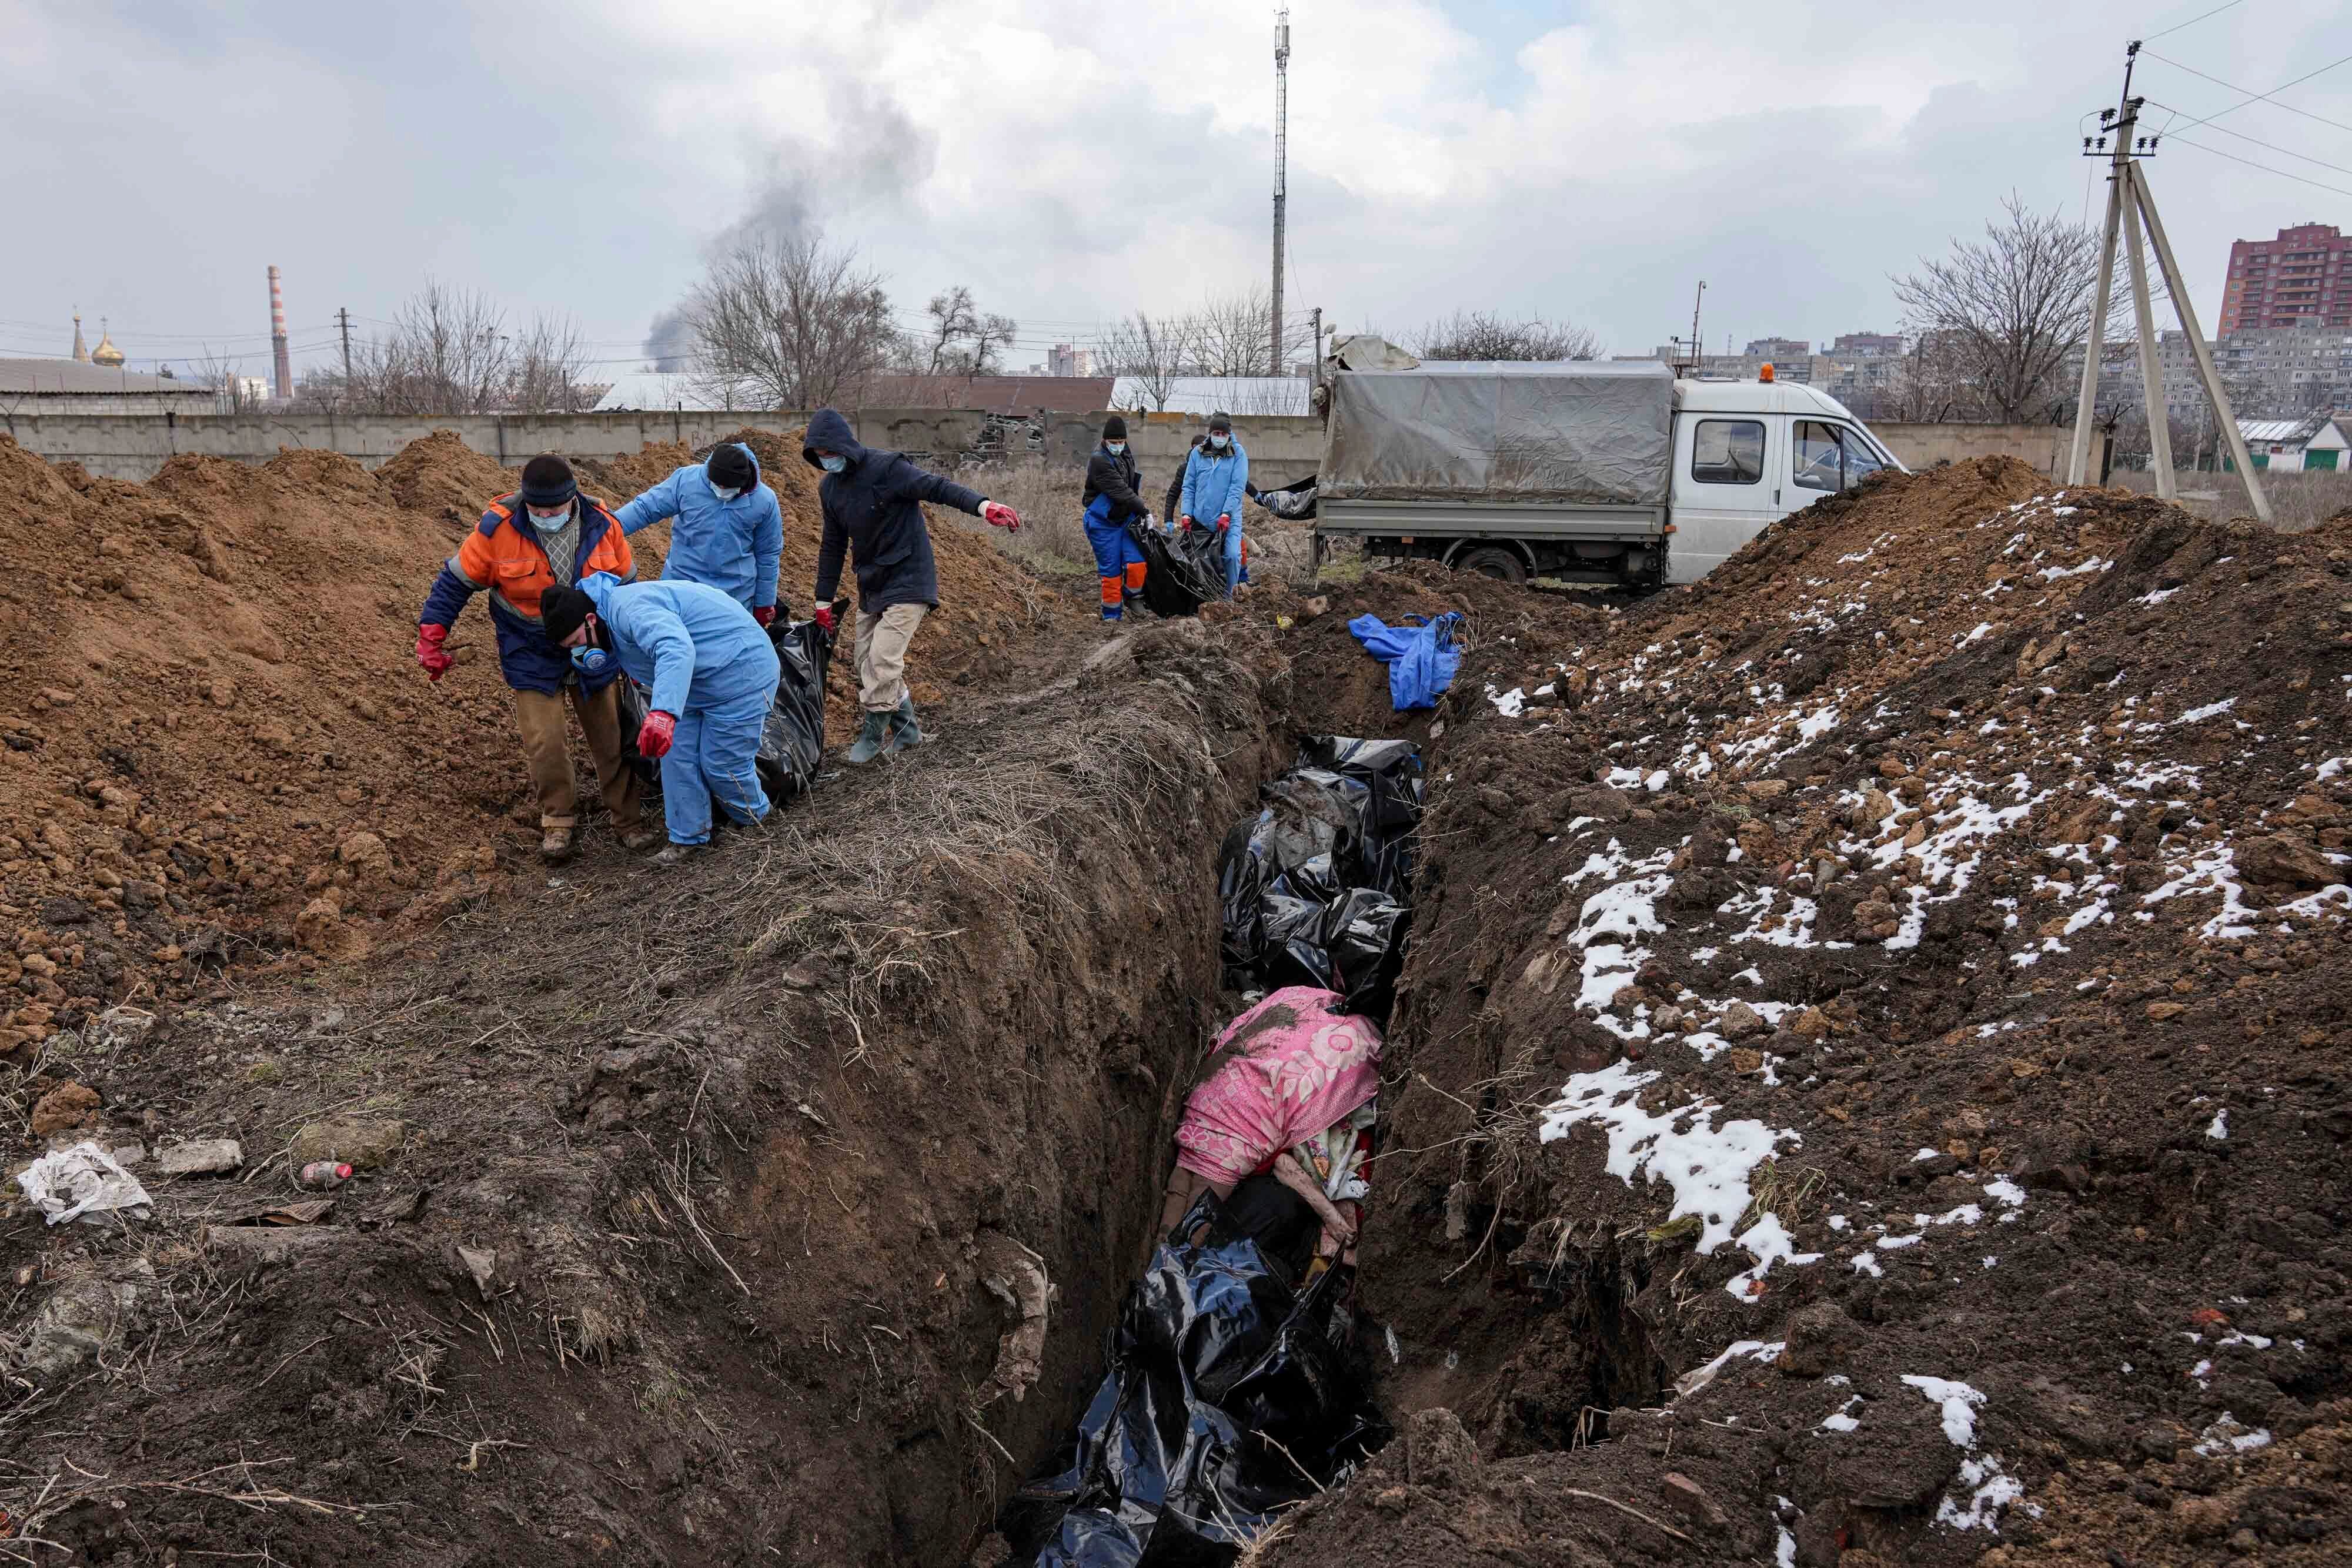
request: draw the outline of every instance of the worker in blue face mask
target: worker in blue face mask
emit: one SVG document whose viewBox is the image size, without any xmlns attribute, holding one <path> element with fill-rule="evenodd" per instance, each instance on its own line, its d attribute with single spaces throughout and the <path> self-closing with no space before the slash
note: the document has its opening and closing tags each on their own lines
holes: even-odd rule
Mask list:
<svg viewBox="0 0 2352 1568">
<path fill-rule="evenodd" d="M 663 580 L 698 582 L 722 590 L 746 607 L 763 627 L 775 617 L 782 533 L 781 510 L 775 493 L 762 482 L 756 455 L 741 443 L 717 445 L 703 463 L 681 466 L 615 513 L 624 533 L 631 536 L 667 517 L 676 518 L 662 573 Z"/>
<path fill-rule="evenodd" d="M 819 487 L 823 526 L 814 589 L 815 618 L 830 635 L 835 628 L 834 601 L 845 555 L 850 558 L 858 591 L 854 654 L 865 721 L 844 759 L 856 765 L 918 745 L 923 738 L 905 675 L 905 662 L 915 631 L 940 599 L 934 554 L 920 505 L 928 501 L 978 516 L 992 526 L 1017 532 L 1022 521 L 1014 510 L 941 476 L 926 472 L 900 453 L 863 446 L 841 413 L 826 407 L 811 417 L 802 451 L 805 462 L 824 473 Z"/>
<path fill-rule="evenodd" d="M 1190 454 L 1183 476 L 1179 525 L 1187 531 L 1197 527 L 1213 526 L 1220 537 L 1225 568 L 1226 595 L 1229 599 L 1241 580 L 1243 561 L 1243 506 L 1249 488 L 1247 453 L 1233 436 L 1230 416 L 1221 411 L 1210 417 L 1206 439 Z"/>
<path fill-rule="evenodd" d="M 1099 448 L 1089 457 L 1082 503 L 1086 533 L 1097 559 L 1100 584 L 1101 619 L 1107 622 L 1121 622 L 1126 603 L 1141 593 L 1146 577 L 1146 562 L 1129 525 L 1132 522 L 1149 528 L 1152 522 L 1148 507 L 1138 493 L 1140 482 L 1138 467 L 1129 449 L 1127 426 L 1122 415 L 1113 413 L 1105 421 Z"/>
</svg>

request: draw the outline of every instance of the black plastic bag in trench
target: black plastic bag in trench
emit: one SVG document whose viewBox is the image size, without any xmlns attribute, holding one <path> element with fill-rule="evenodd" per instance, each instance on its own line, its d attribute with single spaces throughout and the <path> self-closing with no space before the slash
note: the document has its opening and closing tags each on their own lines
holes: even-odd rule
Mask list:
<svg viewBox="0 0 2352 1568">
<path fill-rule="evenodd" d="M 1411 924 L 1409 895 L 1414 833 L 1422 812 L 1419 755 L 1409 742 L 1318 737 L 1304 744 L 1298 766 L 1265 788 L 1264 809 L 1227 838 L 1219 866 L 1226 983 L 1236 988 L 1306 984 L 1342 993 L 1348 1011 L 1385 1019 Z"/>
<path fill-rule="evenodd" d="M 1198 528 L 1171 535 L 1139 522 L 1129 522 L 1129 530 L 1144 557 L 1147 571 L 1143 591 L 1144 605 L 1155 614 L 1167 618 L 1196 614 L 1203 601 L 1224 597 L 1226 584 L 1222 539 L 1213 528 Z"/>
<path fill-rule="evenodd" d="M 781 803 L 813 788 L 821 766 L 824 746 L 824 687 L 833 641 L 814 620 L 786 624 L 781 616 L 766 629 L 779 658 L 780 676 L 776 696 L 766 719 L 755 765 L 762 786 L 772 801 Z"/>
<path fill-rule="evenodd" d="M 1330 1337 L 1330 1318 L 1355 1271 L 1345 1266 L 1326 1270 L 1302 1292 L 1292 1290 L 1288 1272 L 1237 1226 L 1212 1194 L 1204 1193 L 1155 1253 L 1144 1274 L 1130 1289 L 1107 1343 L 1109 1370 L 1055 1469 L 1022 1488 L 1007 1524 L 1042 1568 L 1095 1568 L 1148 1563 L 1227 1563 L 1281 1511 L 1339 1483 L 1391 1436 L 1364 1384 Z"/>
</svg>

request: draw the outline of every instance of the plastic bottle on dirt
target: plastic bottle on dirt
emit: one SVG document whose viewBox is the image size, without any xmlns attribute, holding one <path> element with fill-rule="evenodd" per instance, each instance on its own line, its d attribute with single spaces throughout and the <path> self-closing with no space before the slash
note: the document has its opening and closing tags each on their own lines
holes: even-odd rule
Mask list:
<svg viewBox="0 0 2352 1568">
<path fill-rule="evenodd" d="M 354 1168 L 350 1164 L 330 1160 L 313 1161 L 300 1168 L 297 1176 L 298 1184 L 308 1188 L 327 1189 L 336 1187 L 351 1177 Z"/>
</svg>

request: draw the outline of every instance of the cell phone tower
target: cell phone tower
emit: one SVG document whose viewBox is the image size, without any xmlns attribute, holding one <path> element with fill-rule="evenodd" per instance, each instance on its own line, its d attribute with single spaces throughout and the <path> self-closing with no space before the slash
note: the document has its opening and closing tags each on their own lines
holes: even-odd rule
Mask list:
<svg viewBox="0 0 2352 1568">
<path fill-rule="evenodd" d="M 1279 10 L 1276 30 L 1276 166 L 1273 199 L 1273 273 L 1271 295 L 1271 350 L 1270 375 L 1283 375 L 1284 289 L 1286 265 L 1286 75 L 1291 45 L 1287 6 Z"/>
</svg>

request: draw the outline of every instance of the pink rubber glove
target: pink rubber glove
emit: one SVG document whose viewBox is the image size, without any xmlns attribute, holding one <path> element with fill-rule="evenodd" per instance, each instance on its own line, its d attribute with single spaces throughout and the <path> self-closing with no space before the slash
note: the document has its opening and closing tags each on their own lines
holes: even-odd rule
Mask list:
<svg viewBox="0 0 2352 1568">
<path fill-rule="evenodd" d="M 772 605 L 752 607 L 751 613 L 755 621 L 764 628 L 772 623 L 776 614 L 776 607 Z"/>
<path fill-rule="evenodd" d="M 1221 514 L 1216 520 L 1216 531 L 1222 534 L 1229 529 L 1232 520 L 1230 514 Z"/>
<path fill-rule="evenodd" d="M 835 614 L 831 605 L 822 605 L 814 611 L 813 618 L 828 637 L 835 635 Z"/>
<path fill-rule="evenodd" d="M 983 501 L 981 509 L 982 520 L 992 526 L 1003 528 L 1009 532 L 1017 533 L 1021 526 L 1021 518 L 1012 507 L 992 501 Z"/>
</svg>

